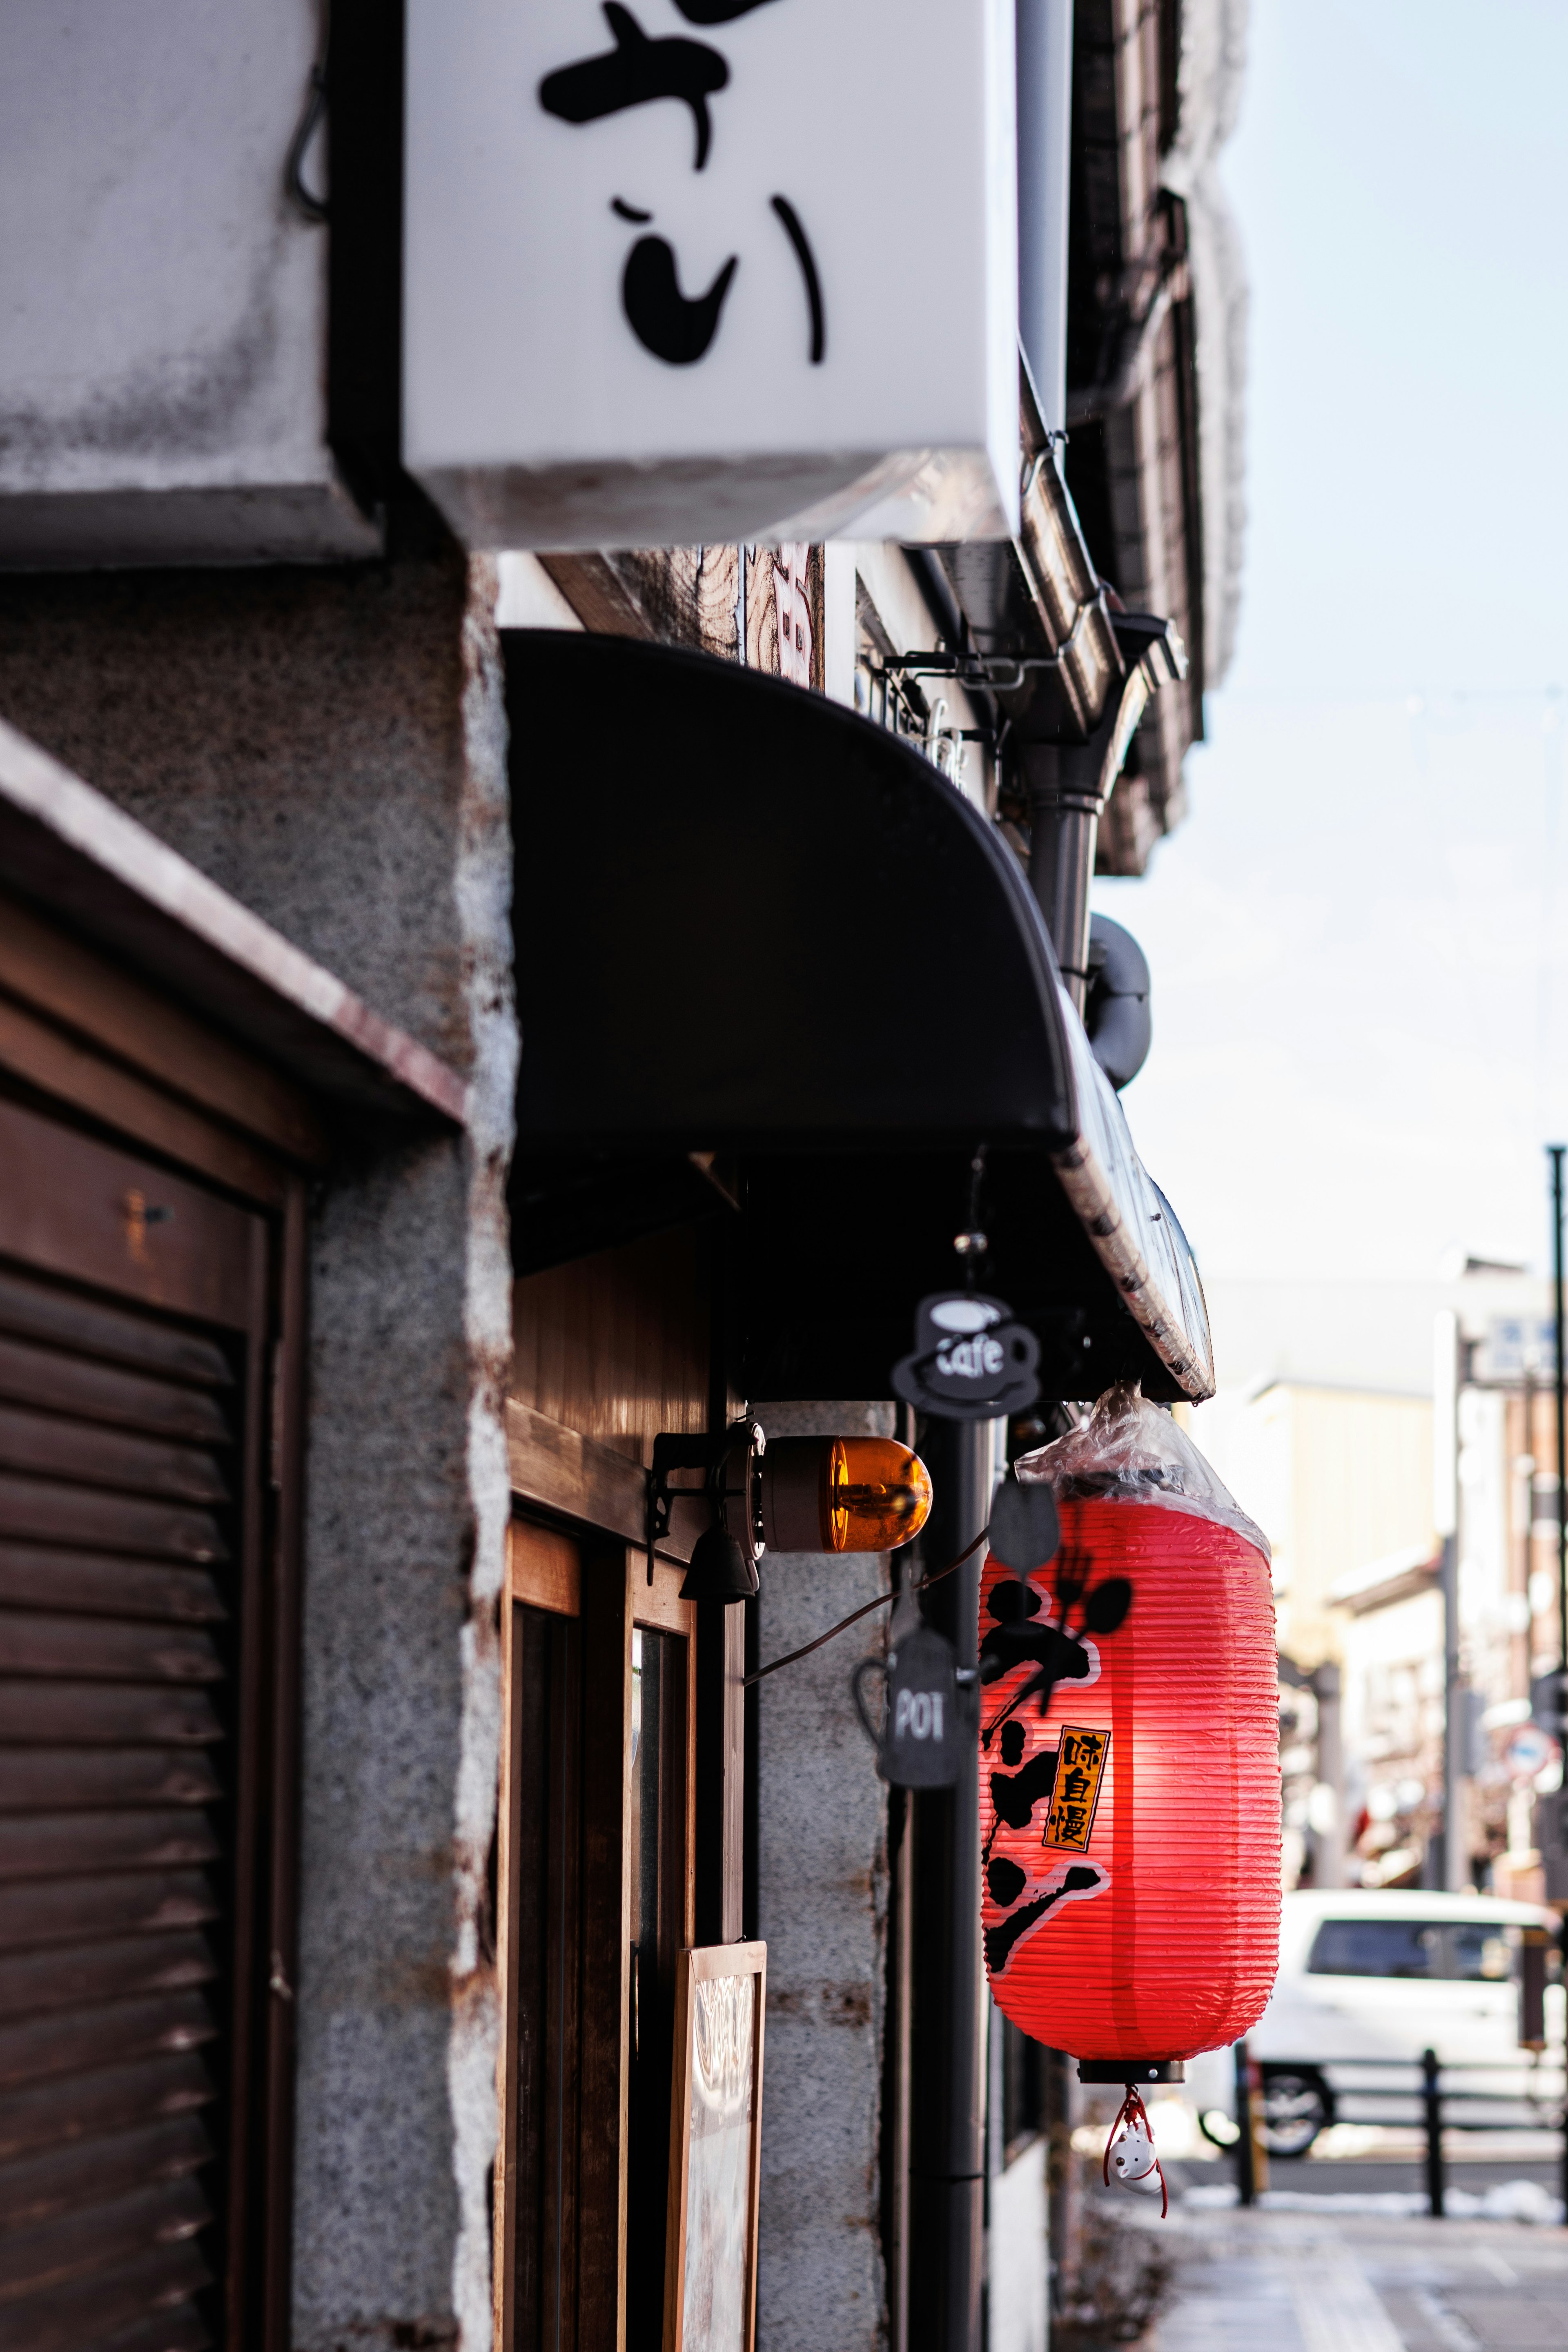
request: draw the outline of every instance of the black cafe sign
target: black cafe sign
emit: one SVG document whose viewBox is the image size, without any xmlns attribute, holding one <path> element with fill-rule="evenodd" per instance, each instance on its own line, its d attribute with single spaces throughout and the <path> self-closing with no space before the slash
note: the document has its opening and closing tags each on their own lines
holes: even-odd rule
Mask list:
<svg viewBox="0 0 1568 2352">
<path fill-rule="evenodd" d="M 928 1294 L 917 1309 L 914 1349 L 893 1368 L 892 1383 L 896 1394 L 928 1415 L 961 1421 L 995 1418 L 1015 1413 L 1037 1400 L 1039 1346 L 1033 1333 L 1015 1319 L 1005 1301 L 973 1290 Z"/>
</svg>

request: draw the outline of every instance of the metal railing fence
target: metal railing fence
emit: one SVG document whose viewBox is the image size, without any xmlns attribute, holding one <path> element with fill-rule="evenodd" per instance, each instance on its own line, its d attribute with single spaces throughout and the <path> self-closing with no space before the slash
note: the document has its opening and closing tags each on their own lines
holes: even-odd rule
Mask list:
<svg viewBox="0 0 1568 2352">
<path fill-rule="evenodd" d="M 1383 2084 L 1343 2093 L 1362 2108 L 1366 2101 L 1384 2095 L 1418 2106 L 1425 2137 L 1424 2169 L 1429 2213 L 1437 2218 L 1445 2213 L 1447 2183 L 1444 2130 L 1482 2131 L 1520 2127 L 1452 2111 L 1458 2105 L 1534 2109 L 1538 2126 L 1543 2105 L 1551 2119 L 1544 2126 L 1559 2134 L 1559 2189 L 1568 2217 L 1568 2082 L 1545 2103 L 1526 2091 L 1466 2087 L 1448 2079 L 1459 2075 L 1505 2076 L 1514 2071 L 1504 2061 L 1441 2062 L 1429 2047 L 1416 2059 L 1360 2056 L 1303 2062 L 1296 2071 L 1303 2077 L 1317 2076 L 1329 2088 L 1329 2077 L 1355 2067 L 1384 2074 L 1408 2073 L 1415 2078 L 1408 2093 Z M 1256 2194 L 1249 2135 L 1244 2125 L 1237 2153 L 1238 2191 L 1243 2204 L 1253 2203 Z M 1383 2115 L 1357 2112 L 1354 2122 L 1394 2126 L 1409 2125 L 1410 2114 Z M 1256 2100 L 1260 2093 L 1256 2080 L 1250 2095 Z M 1266 2071 L 1254 2061 L 1253 2071 L 1259 2076 Z"/>
</svg>

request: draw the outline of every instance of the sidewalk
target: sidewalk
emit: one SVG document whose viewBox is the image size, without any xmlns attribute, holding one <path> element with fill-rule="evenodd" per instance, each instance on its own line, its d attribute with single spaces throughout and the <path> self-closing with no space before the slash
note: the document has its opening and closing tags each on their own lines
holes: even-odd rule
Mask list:
<svg viewBox="0 0 1568 2352">
<path fill-rule="evenodd" d="M 1177 2203 L 1165 2222 L 1139 2215 L 1138 2227 L 1164 2231 L 1178 2265 L 1176 2299 L 1150 2337 L 1149 2352 L 1559 2352 L 1568 2334 L 1568 2230 L 1516 2223 L 1257 2210 L 1196 2210 Z"/>
</svg>

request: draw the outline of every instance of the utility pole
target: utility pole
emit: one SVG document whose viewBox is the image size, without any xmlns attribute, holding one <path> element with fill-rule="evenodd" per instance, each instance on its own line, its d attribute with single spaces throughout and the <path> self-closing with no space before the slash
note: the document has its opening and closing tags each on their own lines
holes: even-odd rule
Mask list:
<svg viewBox="0 0 1568 2352">
<path fill-rule="evenodd" d="M 1555 1520 L 1556 1524 L 1560 1648 L 1562 1665 L 1568 1672 L 1568 1478 L 1565 1475 L 1565 1359 L 1568 1339 L 1564 1327 L 1564 1264 L 1563 1144 L 1547 1146 L 1551 1161 L 1553 1226 L 1554 1396 L 1554 1439 L 1556 1482 Z"/>
<path fill-rule="evenodd" d="M 1459 1663 L 1458 1409 L 1459 1340 L 1458 1318 L 1447 1308 L 1435 1317 L 1433 1431 L 1434 1526 L 1442 1544 L 1441 1584 L 1444 1637 L 1444 1795 L 1442 1887 L 1461 1892 L 1468 1882 L 1464 1817 L 1467 1713 Z"/>
</svg>

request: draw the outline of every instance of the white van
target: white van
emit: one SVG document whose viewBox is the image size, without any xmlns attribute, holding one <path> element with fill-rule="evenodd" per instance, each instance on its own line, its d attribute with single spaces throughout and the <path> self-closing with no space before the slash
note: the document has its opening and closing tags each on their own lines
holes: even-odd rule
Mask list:
<svg viewBox="0 0 1568 2352">
<path fill-rule="evenodd" d="M 1422 2120 L 1417 2064 L 1428 2046 L 1451 2072 L 1442 2079 L 1443 2092 L 1484 2095 L 1456 2100 L 1451 2118 L 1509 2127 L 1556 2122 L 1563 2095 L 1563 1996 L 1560 1982 L 1549 1982 L 1546 2003 L 1547 2052 L 1540 2057 L 1520 2046 L 1519 1954 L 1525 1927 L 1545 1928 L 1555 1980 L 1558 1922 L 1542 1907 L 1495 1898 L 1406 1890 L 1378 1892 L 1324 1889 L 1284 1896 L 1279 1974 L 1268 2007 L 1247 2040 L 1250 2055 L 1261 2064 L 1267 2145 L 1279 2156 L 1300 2156 L 1330 2122 L 1415 2124 Z M 1385 2067 L 1335 2063 L 1360 2059 L 1405 2062 Z"/>
</svg>

